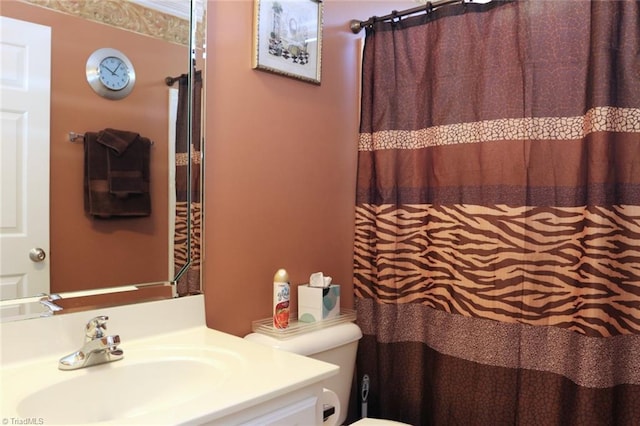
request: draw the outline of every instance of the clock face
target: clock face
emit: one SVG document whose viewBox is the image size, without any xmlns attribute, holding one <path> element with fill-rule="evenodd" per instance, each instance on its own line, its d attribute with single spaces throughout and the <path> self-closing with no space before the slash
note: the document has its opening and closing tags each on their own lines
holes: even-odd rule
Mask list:
<svg viewBox="0 0 640 426">
<path fill-rule="evenodd" d="M 102 48 L 93 52 L 89 57 L 86 64 L 86 79 L 91 88 L 99 95 L 107 99 L 116 100 L 122 99 L 130 94 L 135 84 L 136 76 L 133 64 L 121 51 L 111 48 Z"/>
<path fill-rule="evenodd" d="M 100 62 L 98 70 L 99 79 L 108 89 L 117 91 L 125 88 L 128 84 L 130 79 L 129 74 L 129 70 L 126 64 L 119 58 L 111 56 L 104 59 Z"/>
</svg>

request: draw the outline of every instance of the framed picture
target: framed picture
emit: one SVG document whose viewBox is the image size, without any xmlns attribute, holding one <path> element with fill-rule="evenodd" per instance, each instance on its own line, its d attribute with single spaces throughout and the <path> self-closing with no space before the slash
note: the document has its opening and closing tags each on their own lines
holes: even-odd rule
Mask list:
<svg viewBox="0 0 640 426">
<path fill-rule="evenodd" d="M 255 0 L 254 11 L 254 35 L 253 68 L 303 80 L 319 85 L 321 81 L 322 10 L 322 0 Z"/>
</svg>

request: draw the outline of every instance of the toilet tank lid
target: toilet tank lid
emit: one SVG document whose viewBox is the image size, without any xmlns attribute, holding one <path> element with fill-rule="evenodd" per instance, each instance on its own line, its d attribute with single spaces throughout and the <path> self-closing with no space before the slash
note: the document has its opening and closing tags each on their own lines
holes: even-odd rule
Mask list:
<svg viewBox="0 0 640 426">
<path fill-rule="evenodd" d="M 362 333 L 359 327 L 353 323 L 343 323 L 337 325 L 307 332 L 288 339 L 278 339 L 274 337 L 258 333 L 252 333 L 246 336 L 245 339 L 251 341 L 301 355 L 305 356 L 309 356 L 357 341 L 362 337 Z"/>
</svg>

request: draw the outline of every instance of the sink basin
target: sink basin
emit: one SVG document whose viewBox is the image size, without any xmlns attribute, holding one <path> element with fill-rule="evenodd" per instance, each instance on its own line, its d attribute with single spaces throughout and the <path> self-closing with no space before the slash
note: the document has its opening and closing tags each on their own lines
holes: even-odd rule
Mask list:
<svg viewBox="0 0 640 426">
<path fill-rule="evenodd" d="M 145 413 L 158 406 L 174 406 L 196 397 L 220 381 L 225 372 L 213 366 L 194 360 L 170 360 L 130 365 L 116 366 L 91 370 L 91 373 L 60 382 L 35 392 L 18 403 L 17 411 L 20 417 L 27 418 L 35 415 L 55 424 L 82 424 L 134 417 Z"/>
<path fill-rule="evenodd" d="M 46 365 L 47 373 L 56 379 L 48 386 L 26 391 L 16 402 L 16 413 L 19 418 L 41 418 L 48 424 L 84 424 L 116 421 L 120 422 L 144 415 L 161 407 L 165 409 L 182 405 L 224 385 L 230 378 L 231 372 L 243 364 L 240 357 L 223 349 L 213 349 L 164 346 L 125 350 L 125 359 L 73 371 L 55 371 L 55 365 Z M 34 367 L 37 372 L 41 367 Z M 30 373 L 34 373 L 32 366 Z"/>
</svg>

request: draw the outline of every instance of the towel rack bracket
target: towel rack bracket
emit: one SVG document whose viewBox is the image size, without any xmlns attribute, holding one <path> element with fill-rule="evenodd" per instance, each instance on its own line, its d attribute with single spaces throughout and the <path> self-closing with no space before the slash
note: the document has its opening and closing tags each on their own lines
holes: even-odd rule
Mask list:
<svg viewBox="0 0 640 426">
<path fill-rule="evenodd" d="M 68 135 L 69 139 L 70 142 L 74 142 L 78 140 L 78 139 L 82 139 L 84 138 L 84 134 L 80 133 L 75 133 L 77 132 L 70 131 Z"/>
</svg>

